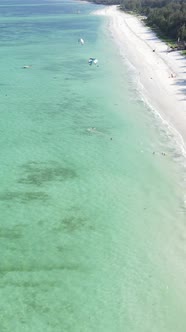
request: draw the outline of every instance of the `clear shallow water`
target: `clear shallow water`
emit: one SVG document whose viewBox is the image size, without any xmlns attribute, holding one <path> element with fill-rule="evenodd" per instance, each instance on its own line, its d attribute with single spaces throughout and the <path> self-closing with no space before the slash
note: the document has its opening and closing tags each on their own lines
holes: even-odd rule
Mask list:
<svg viewBox="0 0 186 332">
<path fill-rule="evenodd" d="M 88 15 L 97 6 L 78 2 L 43 1 L 37 2 L 6 1 L 1 3 L 2 24 L 0 31 L 1 78 L 0 83 L 1 102 L 0 115 L 1 179 L 0 202 L 0 246 L 1 252 L 0 275 L 0 331 L 64 331 L 136 332 L 153 331 L 185 332 L 186 328 L 185 301 L 185 209 L 183 201 L 182 168 L 172 161 L 176 151 L 161 125 L 139 99 L 130 73 L 123 65 L 118 54 L 104 30 L 102 17 Z M 87 62 L 90 55 L 99 58 L 99 66 L 89 66 Z M 82 48 L 77 41 L 81 37 L 85 38 L 86 44 Z M 21 69 L 25 65 L 33 65 L 30 70 Z M 162 151 L 166 152 L 166 158 L 161 155 Z"/>
</svg>

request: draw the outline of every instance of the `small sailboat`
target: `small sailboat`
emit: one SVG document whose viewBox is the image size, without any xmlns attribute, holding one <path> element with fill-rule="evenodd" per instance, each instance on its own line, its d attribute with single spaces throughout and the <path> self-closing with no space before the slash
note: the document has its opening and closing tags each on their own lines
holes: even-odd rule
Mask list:
<svg viewBox="0 0 186 332">
<path fill-rule="evenodd" d="M 26 69 L 32 68 L 32 65 L 25 65 L 21 68 Z"/>
<path fill-rule="evenodd" d="M 91 59 L 90 57 L 88 61 L 89 65 L 92 65 L 93 63 L 96 64 L 98 63 L 98 59 L 94 58 L 91 57 Z"/>
<path fill-rule="evenodd" d="M 82 45 L 86 44 L 85 43 L 83 39 L 84 38 L 80 38 L 79 40 L 78 38 L 78 42 Z"/>
</svg>

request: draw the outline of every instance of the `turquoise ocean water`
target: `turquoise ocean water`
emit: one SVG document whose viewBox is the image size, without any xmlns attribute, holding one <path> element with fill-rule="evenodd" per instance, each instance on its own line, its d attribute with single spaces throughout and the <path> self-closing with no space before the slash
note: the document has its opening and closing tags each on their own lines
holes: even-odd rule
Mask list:
<svg viewBox="0 0 186 332">
<path fill-rule="evenodd" d="M 98 8 L 92 4 L 71 1 L 45 0 L 0 0 L 0 94 L 1 98 L 0 117 L 0 277 L 0 332 L 33 332 L 186 332 L 186 212 L 184 202 L 184 168 L 183 161 L 171 135 L 154 114 L 139 98 L 133 73 L 122 61 L 119 54 L 106 30 L 106 19 L 89 14 Z M 88 66 L 88 57 L 98 57 L 98 65 Z M 78 45 L 78 37 L 85 40 L 85 46 Z M 21 68 L 28 65 L 33 65 L 28 69 Z"/>
</svg>

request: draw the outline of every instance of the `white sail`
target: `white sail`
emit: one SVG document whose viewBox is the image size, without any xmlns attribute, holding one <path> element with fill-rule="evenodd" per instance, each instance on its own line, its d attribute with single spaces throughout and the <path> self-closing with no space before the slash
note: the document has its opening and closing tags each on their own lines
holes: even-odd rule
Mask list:
<svg viewBox="0 0 186 332">
<path fill-rule="evenodd" d="M 85 43 L 83 39 L 81 38 L 77 41 L 82 45 L 86 44 Z"/>
</svg>

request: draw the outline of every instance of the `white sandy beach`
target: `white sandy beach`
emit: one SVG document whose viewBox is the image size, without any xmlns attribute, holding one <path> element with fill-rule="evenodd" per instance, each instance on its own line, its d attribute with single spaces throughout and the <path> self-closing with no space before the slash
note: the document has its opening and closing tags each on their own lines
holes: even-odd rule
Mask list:
<svg viewBox="0 0 186 332">
<path fill-rule="evenodd" d="M 120 11 L 116 6 L 109 6 L 95 12 L 99 15 L 105 15 L 109 17 L 109 29 L 112 34 L 114 40 L 119 47 L 121 56 L 127 58 L 134 67 L 138 78 L 140 92 L 145 100 L 156 110 L 161 117 L 171 128 L 175 132 L 177 137 L 183 148 L 185 148 L 186 140 L 186 59 L 178 52 L 167 52 L 167 45 L 158 39 L 156 35 L 137 17 Z"/>
</svg>

